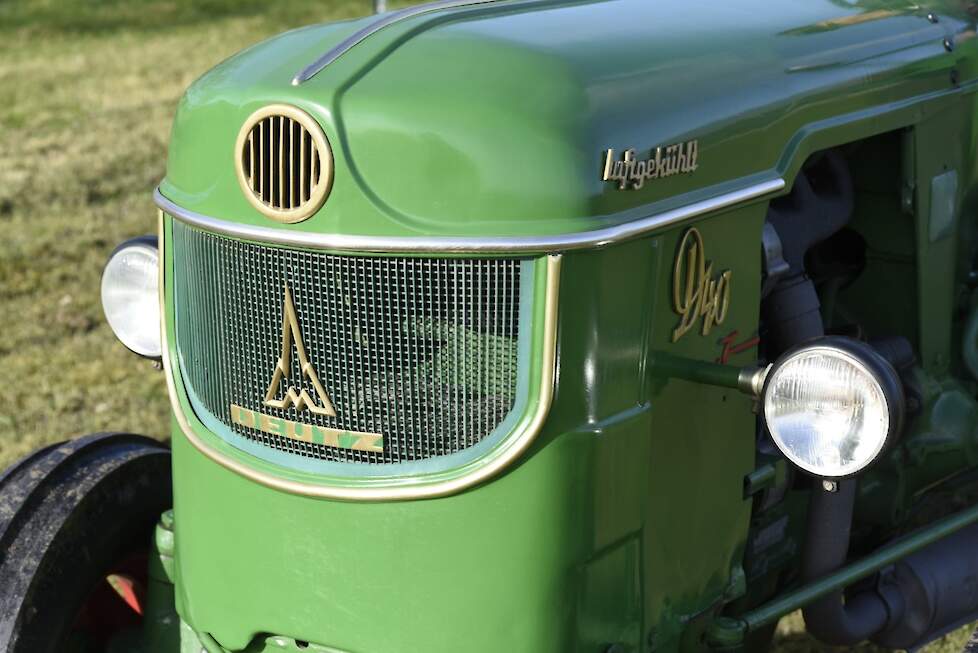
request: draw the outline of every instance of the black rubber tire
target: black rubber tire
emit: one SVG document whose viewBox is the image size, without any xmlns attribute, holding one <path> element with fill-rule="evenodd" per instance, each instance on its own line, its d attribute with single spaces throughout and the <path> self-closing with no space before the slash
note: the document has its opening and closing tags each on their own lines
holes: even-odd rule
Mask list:
<svg viewBox="0 0 978 653">
<path fill-rule="evenodd" d="M 118 562 L 147 549 L 160 514 L 172 506 L 172 492 L 169 450 L 157 441 L 142 436 L 110 433 L 93 435 L 40 449 L 0 474 L 0 650 L 9 653 L 56 653 L 68 642 L 80 611 L 93 591 Z"/>
</svg>

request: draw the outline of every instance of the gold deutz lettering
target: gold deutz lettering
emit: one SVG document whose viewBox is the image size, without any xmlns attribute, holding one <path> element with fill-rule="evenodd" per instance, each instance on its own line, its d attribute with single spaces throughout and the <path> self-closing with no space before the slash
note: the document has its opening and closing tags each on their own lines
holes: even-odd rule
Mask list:
<svg viewBox="0 0 978 653">
<path fill-rule="evenodd" d="M 313 425 L 307 424 L 302 424 L 289 421 L 285 421 L 285 436 L 289 438 L 306 442 L 313 442 Z"/>
<path fill-rule="evenodd" d="M 729 269 L 713 279 L 713 263 L 707 263 L 702 236 L 696 228 L 689 228 L 684 235 L 676 256 L 673 273 L 673 308 L 680 317 L 680 321 L 671 334 L 674 343 L 692 329 L 698 319 L 702 318 L 702 335 L 708 335 L 713 326 L 723 322 L 727 314 L 730 301 L 730 286 L 732 273 Z"/>
<path fill-rule="evenodd" d="M 282 410 L 292 408 L 299 413 L 306 410 L 316 415 L 336 417 L 336 411 L 309 358 L 305 348 L 291 291 L 287 284 L 284 290 L 281 353 L 263 401 L 265 406 Z M 232 422 L 243 427 L 295 440 L 339 448 L 377 452 L 384 452 L 382 434 L 357 432 L 298 422 L 247 409 L 235 404 L 230 404 L 230 413 Z M 293 346 L 297 353 L 301 375 L 311 383 L 314 397 L 307 390 L 289 386 Z M 277 391 L 285 385 L 281 398 L 277 398 Z"/>
<path fill-rule="evenodd" d="M 253 411 L 248 410 L 233 404 L 231 406 L 231 418 L 234 423 L 250 428 L 257 428 L 256 413 Z"/>
<path fill-rule="evenodd" d="M 231 403 L 230 410 L 231 418 L 234 423 L 255 430 L 296 440 L 345 449 L 378 452 L 384 451 L 382 434 L 350 431 L 315 425 L 300 423 L 250 410 Z"/>
</svg>

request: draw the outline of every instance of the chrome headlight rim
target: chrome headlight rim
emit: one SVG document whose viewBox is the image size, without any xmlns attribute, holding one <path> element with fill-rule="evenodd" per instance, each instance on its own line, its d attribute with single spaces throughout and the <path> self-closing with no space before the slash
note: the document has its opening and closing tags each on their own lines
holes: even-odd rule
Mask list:
<svg viewBox="0 0 978 653">
<path fill-rule="evenodd" d="M 157 272 L 156 288 L 146 296 L 158 310 L 159 302 L 159 286 L 161 282 L 159 278 L 159 241 L 157 235 L 146 235 L 128 239 L 117 246 L 107 258 L 102 270 L 100 282 L 100 299 L 105 319 L 117 340 L 131 352 L 149 360 L 162 361 L 162 333 L 160 332 L 154 349 L 144 349 L 134 345 L 132 341 L 124 338 L 110 316 L 106 304 L 106 289 L 107 273 L 115 260 L 124 252 L 135 249 L 150 253 L 155 259 L 155 264 L 151 267 Z M 158 330 L 160 320 L 156 320 Z"/>
<path fill-rule="evenodd" d="M 837 481 L 859 476 L 876 464 L 894 444 L 902 430 L 906 407 L 906 400 L 902 381 L 891 363 L 869 344 L 844 336 L 823 336 L 796 345 L 786 351 L 774 362 L 766 373 L 763 388 L 759 397 L 761 409 L 760 414 L 763 426 L 777 448 L 793 466 L 808 475 L 816 478 Z M 845 474 L 831 474 L 819 469 L 794 455 L 788 446 L 784 444 L 769 424 L 767 399 L 772 386 L 777 380 L 779 371 L 802 356 L 820 354 L 839 357 L 872 379 L 879 388 L 885 406 L 887 418 L 887 430 L 875 448 L 871 457 L 859 467 Z"/>
</svg>

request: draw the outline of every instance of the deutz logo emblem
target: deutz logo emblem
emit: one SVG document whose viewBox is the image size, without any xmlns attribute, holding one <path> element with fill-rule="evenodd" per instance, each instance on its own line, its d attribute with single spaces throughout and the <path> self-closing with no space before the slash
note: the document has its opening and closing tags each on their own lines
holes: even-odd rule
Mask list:
<svg viewBox="0 0 978 653">
<path fill-rule="evenodd" d="M 298 413 L 307 408 L 311 412 L 318 415 L 336 416 L 336 412 L 328 395 L 322 385 L 314 368 L 307 355 L 302 338 L 291 292 L 286 283 L 284 296 L 281 353 L 272 378 L 265 395 L 264 405 L 281 410 L 294 406 Z M 275 398 L 282 381 L 289 383 L 293 343 L 296 348 L 302 377 L 309 380 L 318 398 L 318 402 L 312 399 L 305 389 L 287 388 L 281 400 Z"/>
<path fill-rule="evenodd" d="M 730 301 L 730 288 L 732 273 L 729 269 L 713 278 L 713 263 L 707 263 L 703 239 L 697 228 L 689 228 L 681 240 L 675 261 L 673 273 L 673 309 L 682 319 L 672 332 L 672 341 L 676 342 L 695 326 L 697 319 L 702 318 L 702 335 L 708 335 L 713 326 L 723 322 L 727 314 Z"/>
<path fill-rule="evenodd" d="M 337 414 L 330 398 L 322 384 L 305 349 L 291 292 L 286 284 L 283 306 L 281 353 L 263 400 L 264 406 L 282 410 L 293 408 L 298 412 L 306 410 L 316 415 L 336 418 Z M 251 410 L 232 403 L 230 409 L 231 419 L 235 424 L 274 435 L 334 447 L 364 451 L 383 452 L 383 438 L 381 434 L 352 431 L 311 424 L 301 423 Z M 289 385 L 293 346 L 296 350 L 302 378 L 308 380 L 313 389 L 315 398 L 304 389 Z M 282 391 L 281 398 L 277 398 L 282 385 L 287 385 Z"/>
</svg>

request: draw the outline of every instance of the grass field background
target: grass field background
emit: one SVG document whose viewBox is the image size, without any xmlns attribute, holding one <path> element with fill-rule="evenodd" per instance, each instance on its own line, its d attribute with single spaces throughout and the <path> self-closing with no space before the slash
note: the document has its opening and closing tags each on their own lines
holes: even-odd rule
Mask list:
<svg viewBox="0 0 978 653">
<path fill-rule="evenodd" d="M 152 232 L 156 224 L 151 192 L 165 172 L 166 147 L 173 111 L 183 90 L 201 73 L 236 51 L 274 33 L 306 23 L 348 18 L 369 12 L 371 0 L 1 0 L 0 5 L 0 375 L 0 468 L 43 444 L 98 430 L 128 430 L 164 438 L 169 423 L 163 376 L 152 364 L 129 353 L 117 342 L 102 319 L 99 297 L 100 270 L 115 245 L 129 237 Z M 777 651 L 799 653 L 825 650 L 806 635 L 798 614 L 783 620 L 777 638 Z M 927 653 L 959 653 L 967 636 L 966 628 L 927 648 Z"/>
</svg>

